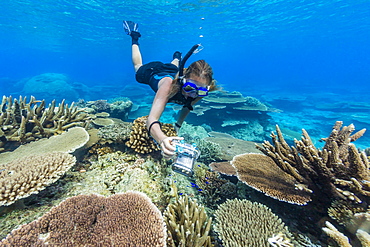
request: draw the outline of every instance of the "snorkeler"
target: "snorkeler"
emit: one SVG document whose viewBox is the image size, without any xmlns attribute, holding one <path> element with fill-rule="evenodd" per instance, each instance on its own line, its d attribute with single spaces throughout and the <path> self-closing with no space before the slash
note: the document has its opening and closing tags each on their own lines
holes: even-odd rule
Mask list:
<svg viewBox="0 0 370 247">
<path fill-rule="evenodd" d="M 202 60 L 194 62 L 184 71 L 184 65 L 186 61 L 199 45 L 195 45 L 186 55 L 182 61 L 181 57 L 181 53 L 177 51 L 173 54 L 173 59 L 171 63 L 151 62 L 143 65 L 138 41 L 141 35 L 138 29 L 138 24 L 131 21 L 123 21 L 123 26 L 127 35 L 131 36 L 132 40 L 132 60 L 136 74 L 136 80 L 141 83 L 149 85 L 156 94 L 154 98 L 150 112 L 146 123 L 149 135 L 155 140 L 162 151 L 163 157 L 168 158 L 174 156 L 175 147 L 171 144 L 174 139 L 180 140 L 184 138 L 177 137 L 168 137 L 162 132 L 159 120 L 164 110 L 167 103 L 174 103 L 183 105 L 183 109 L 179 112 L 178 119 L 174 126 L 176 131 L 180 129 L 183 122 L 191 110 L 193 110 L 193 105 L 199 101 L 202 97 L 207 96 L 209 91 L 213 91 L 217 89 L 213 75 L 213 71 L 209 64 Z"/>
</svg>

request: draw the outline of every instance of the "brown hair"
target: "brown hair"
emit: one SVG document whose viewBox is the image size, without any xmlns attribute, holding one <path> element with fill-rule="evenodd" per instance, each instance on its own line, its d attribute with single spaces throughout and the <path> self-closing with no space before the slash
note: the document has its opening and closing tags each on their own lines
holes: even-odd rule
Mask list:
<svg viewBox="0 0 370 247">
<path fill-rule="evenodd" d="M 189 79 L 190 75 L 194 75 L 198 77 L 204 78 L 206 79 L 209 86 L 210 86 L 209 91 L 212 91 L 219 90 L 219 88 L 216 84 L 216 80 L 213 79 L 213 71 L 209 64 L 204 60 L 200 60 L 193 62 L 188 68 L 184 68 L 184 77 Z M 180 89 L 182 84 L 179 78 L 177 77 L 173 82 L 175 83 L 174 84 L 170 93 L 171 97 Z"/>
<path fill-rule="evenodd" d="M 209 87 L 210 85 L 210 90 L 208 91 L 213 91 L 217 90 L 216 80 L 213 79 L 213 71 L 210 65 L 204 60 L 200 60 L 193 62 L 184 72 L 185 79 L 190 77 L 190 75 L 194 75 L 198 77 L 204 78 L 207 80 Z"/>
</svg>

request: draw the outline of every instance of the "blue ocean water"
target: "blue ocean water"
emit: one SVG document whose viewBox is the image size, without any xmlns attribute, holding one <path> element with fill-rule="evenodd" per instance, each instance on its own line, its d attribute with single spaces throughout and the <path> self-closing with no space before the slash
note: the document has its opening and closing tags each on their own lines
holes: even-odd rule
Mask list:
<svg viewBox="0 0 370 247">
<path fill-rule="evenodd" d="M 22 90 L 20 80 L 44 73 L 62 73 L 68 75 L 73 81 L 83 83 L 89 87 L 106 86 L 105 94 L 115 96 L 118 89 L 135 82 L 130 56 L 130 38 L 123 33 L 122 20 L 132 20 L 139 23 L 142 36 L 140 41 L 144 62 L 156 60 L 170 61 L 175 50 L 186 52 L 193 44 L 200 43 L 205 47 L 200 53 L 192 56 L 189 62 L 201 58 L 207 60 L 214 69 L 215 77 L 225 90 L 239 90 L 245 95 L 253 96 L 284 111 L 273 116 L 273 121 L 298 132 L 300 128 L 316 130 L 317 137 L 327 137 L 335 120 L 343 120 L 345 126 L 353 122 L 357 129 L 369 127 L 370 121 L 370 57 L 370 2 L 363 0 L 323 0 L 319 1 L 299 0 L 294 1 L 280 0 L 221 1 L 139 0 L 132 1 L 72 0 L 2 0 L 0 4 L 2 12 L 0 16 L 0 93 L 6 95 L 18 95 Z M 365 148 L 370 146 L 369 132 L 355 143 Z"/>
</svg>

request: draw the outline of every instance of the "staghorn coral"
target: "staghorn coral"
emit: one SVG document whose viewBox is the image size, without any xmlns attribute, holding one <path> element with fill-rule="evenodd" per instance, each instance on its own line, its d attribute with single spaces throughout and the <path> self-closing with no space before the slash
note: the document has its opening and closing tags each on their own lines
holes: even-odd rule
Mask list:
<svg viewBox="0 0 370 247">
<path fill-rule="evenodd" d="M 346 199 L 356 203 L 361 203 L 363 200 L 368 201 L 370 197 L 370 178 L 369 161 L 364 153 L 358 151 L 354 144 L 350 143 L 360 137 L 365 132 L 362 130 L 353 135 L 354 127 L 353 125 L 341 128 L 342 122 L 338 121 L 334 126 L 332 132 L 329 137 L 323 139 L 326 143 L 322 150 L 315 147 L 306 131 L 302 129 L 303 135 L 301 140 L 295 140 L 295 147 L 291 147 L 286 143 L 278 126 L 276 126 L 277 135 L 271 134 L 273 145 L 267 141 L 263 142 L 263 147 L 258 146 L 256 147 L 273 160 L 275 165 L 285 172 L 295 178 L 296 184 L 300 188 L 306 188 L 313 191 L 311 195 L 312 200 L 321 204 L 325 207 L 329 207 L 332 200 L 337 199 Z"/>
<path fill-rule="evenodd" d="M 208 217 L 206 214 L 204 207 L 200 205 L 194 200 L 189 199 L 187 195 L 185 195 L 178 198 L 176 195 L 176 202 L 169 204 L 164 214 L 165 221 L 167 225 L 168 233 L 168 245 L 173 247 L 177 246 L 186 247 L 208 247 L 212 246 L 210 237 L 209 233 L 211 226 L 212 218 Z"/>
<path fill-rule="evenodd" d="M 337 230 L 330 222 L 326 221 L 325 223 L 326 227 L 324 227 L 321 229 L 341 247 L 351 247 L 353 246 L 349 243 L 349 239 L 342 233 Z"/>
<path fill-rule="evenodd" d="M 0 206 L 5 205 L 9 205 L 22 198 L 26 198 L 32 194 L 35 194 L 57 180 L 68 170 L 74 165 L 76 161 L 75 157 L 69 154 L 61 152 L 53 152 L 49 153 L 29 156 L 16 159 L 8 163 L 0 165 Z"/>
<path fill-rule="evenodd" d="M 335 200 L 328 209 L 328 215 L 339 224 L 344 226 L 345 227 L 350 231 L 354 233 L 359 227 L 362 223 L 363 220 L 362 220 L 357 217 L 359 213 L 361 213 L 365 212 L 363 208 L 352 205 L 349 201 L 339 200 Z"/>
<path fill-rule="evenodd" d="M 39 219 L 12 231 L 1 243 L 2 246 L 42 246 L 46 245 L 57 246 L 134 246 L 162 247 L 166 245 L 166 230 L 164 221 L 159 210 L 144 193 L 130 191 L 126 193 L 113 195 L 107 198 L 97 195 L 80 195 L 69 198 L 53 208 L 47 213 Z"/>
<path fill-rule="evenodd" d="M 348 237 L 347 237 L 341 232 L 333 225 L 329 222 L 327 221 L 326 220 L 325 225 L 326 226 L 321 229 L 332 239 L 337 243 L 339 247 L 352 247 L 352 246 Z M 362 229 L 358 229 L 355 234 L 357 238 L 360 242 L 362 247 L 366 247 L 370 246 L 370 234 Z"/>
<path fill-rule="evenodd" d="M 126 142 L 126 146 L 130 147 L 130 148 L 134 149 L 135 152 L 144 154 L 146 153 L 150 153 L 156 151 L 160 150 L 159 149 L 151 137 L 149 137 L 146 125 L 147 116 L 144 116 L 139 118 L 135 120 L 134 121 L 130 135 L 130 140 Z M 162 130 L 166 136 L 177 136 L 177 134 L 174 128 L 171 124 L 162 124 Z"/>
<path fill-rule="evenodd" d="M 279 217 L 274 214 L 268 207 L 262 204 L 245 200 L 234 199 L 232 200 L 228 200 L 219 206 L 215 213 L 216 220 L 215 229 L 219 236 L 225 246 L 232 246 L 236 247 L 253 246 L 266 247 L 270 246 L 268 240 L 269 239 L 273 240 L 273 236 L 282 236 L 281 233 L 285 236 L 284 241 L 286 242 L 293 237 L 292 236 L 288 229 Z"/>
<path fill-rule="evenodd" d="M 84 113 L 84 109 L 78 109 L 73 103 L 69 106 L 62 101 L 58 106 L 56 106 L 55 99 L 46 109 L 45 104 L 45 100 L 39 101 L 32 96 L 27 104 L 27 98 L 20 96 L 19 99 L 14 99 L 14 101 L 12 96 L 7 97 L 3 96 L 0 106 L 0 152 L 5 150 L 4 145 L 8 142 L 18 142 L 23 143 L 33 141 L 37 139 L 43 138 L 62 133 L 66 130 L 72 127 L 77 126 L 88 127 L 90 120 L 86 113 Z"/>
</svg>

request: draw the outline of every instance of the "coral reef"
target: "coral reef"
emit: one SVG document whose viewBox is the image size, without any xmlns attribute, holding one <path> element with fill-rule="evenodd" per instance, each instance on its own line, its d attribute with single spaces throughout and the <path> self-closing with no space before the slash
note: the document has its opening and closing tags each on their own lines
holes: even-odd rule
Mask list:
<svg viewBox="0 0 370 247">
<path fill-rule="evenodd" d="M 214 131 L 219 131 L 226 132 L 233 135 L 235 137 L 250 141 L 264 141 L 266 131 L 269 125 L 269 117 L 268 112 L 278 111 L 262 103 L 258 99 L 251 97 L 245 97 L 239 92 L 218 91 L 214 91 L 197 104 L 187 118 L 187 121 L 197 125 L 206 124 L 210 125 Z M 203 114 L 202 118 L 196 117 Z"/>
<path fill-rule="evenodd" d="M 123 122 L 116 122 L 112 125 L 99 128 L 98 136 L 101 138 L 100 142 L 117 143 L 123 143 L 129 139 L 132 128 L 132 123 L 125 122 L 121 121 Z"/>
<path fill-rule="evenodd" d="M 206 204 L 208 207 L 212 208 L 216 207 L 219 202 L 228 198 L 232 198 L 236 196 L 236 185 L 227 180 L 220 177 L 219 173 L 211 171 L 209 171 L 209 167 L 203 164 L 199 163 L 194 169 L 194 173 L 193 178 L 195 179 L 195 183 L 198 189 L 199 193 L 202 197 L 201 198 L 202 202 Z"/>
<path fill-rule="evenodd" d="M 151 137 L 149 137 L 146 125 L 147 116 L 143 116 L 135 120 L 133 124 L 131 133 L 130 134 L 130 140 L 126 142 L 126 146 L 132 148 L 135 152 L 144 154 L 146 153 L 150 153 L 154 151 L 158 151 L 159 149 Z M 177 136 L 177 134 L 174 128 L 171 124 L 161 124 L 162 131 L 163 131 L 166 136 Z"/>
<path fill-rule="evenodd" d="M 370 188 L 370 183 L 368 182 L 370 178 L 369 161 L 364 153 L 358 151 L 356 147 L 351 142 L 356 140 L 363 135 L 365 129 L 353 134 L 354 128 L 352 124 L 342 128 L 342 122 L 337 120 L 329 137 L 322 140 L 326 142 L 322 150 L 315 148 L 307 132 L 303 130 L 303 139 L 295 141 L 295 147 L 291 147 L 286 143 L 278 126 L 276 127 L 277 135 L 271 134 L 273 145 L 265 141 L 262 147 L 257 146 L 266 156 L 270 157 L 281 170 L 295 178 L 296 182 L 296 187 L 312 190 L 311 199 L 325 207 L 329 207 L 331 202 L 335 199 L 349 200 L 355 203 L 360 203 L 365 200 L 369 204 Z"/>
<path fill-rule="evenodd" d="M 175 246 L 192 247 L 208 247 L 212 246 L 211 241 L 209 234 L 211 228 L 212 218 L 208 217 L 203 206 L 200 205 L 194 200 L 189 199 L 187 195 L 185 195 L 180 197 L 176 197 L 176 201 L 174 203 L 170 203 L 164 213 L 164 216 L 168 231 L 168 241 L 167 239 L 168 246 L 175 247 Z"/>
<path fill-rule="evenodd" d="M 349 201 L 339 200 L 335 200 L 328 209 L 328 215 L 340 225 L 342 225 L 348 230 L 353 233 L 366 221 L 366 216 L 364 220 L 362 216 L 365 211 L 366 212 L 362 207 L 356 207 L 356 205 L 352 205 Z M 369 224 L 370 222 L 370 209 L 369 211 Z"/>
<path fill-rule="evenodd" d="M 145 194 L 137 192 L 129 192 L 122 194 L 117 194 L 106 198 L 96 195 L 81 195 L 69 198 L 47 213 L 39 219 L 12 231 L 0 244 L 4 246 L 30 246 L 43 245 L 84 246 L 96 246 L 98 242 L 101 246 L 154 246 L 161 247 L 166 245 L 166 230 L 164 221 L 159 210 L 150 200 Z"/>
<path fill-rule="evenodd" d="M 84 102 L 81 102 L 81 106 L 89 108 L 91 113 L 97 113 L 106 112 L 110 114 L 110 117 L 120 119 L 124 121 L 128 119 L 128 116 L 130 112 L 133 105 L 133 102 L 128 98 L 120 98 L 110 103 L 106 100 L 100 100 Z"/>
<path fill-rule="evenodd" d="M 166 175 L 165 166 L 158 161 L 153 160 L 149 157 L 146 159 L 142 158 L 137 155 L 124 153 L 119 151 L 115 152 L 111 152 L 100 155 L 98 155 L 98 160 L 93 162 L 90 168 L 86 171 L 84 175 L 86 182 L 94 184 L 96 187 L 96 178 L 100 178 L 99 181 L 106 190 L 105 195 L 124 192 L 131 190 L 142 192 L 151 198 L 152 201 L 159 205 L 163 204 L 163 202 L 167 200 L 168 193 L 165 184 L 164 176 Z"/>
<path fill-rule="evenodd" d="M 199 139 L 203 139 L 209 136 L 209 135 L 205 129 L 201 126 L 197 126 L 184 122 L 178 133 L 179 136 L 183 137 L 186 142 L 193 142 Z"/>
<path fill-rule="evenodd" d="M 214 227 L 220 238 L 225 246 L 233 246 L 237 247 L 252 246 L 266 247 L 270 246 L 268 240 L 274 243 L 274 237 L 279 236 L 283 236 L 284 243 L 288 241 L 287 238 L 291 239 L 292 235 L 280 218 L 273 213 L 268 207 L 262 204 L 245 200 L 234 199 L 232 200 L 228 200 L 219 206 L 215 212 L 216 222 Z"/>
<path fill-rule="evenodd" d="M 345 231 L 350 233 L 353 237 L 352 241 L 356 241 L 355 235 L 359 241 L 363 243 L 362 246 L 370 246 L 368 241 L 370 241 L 370 235 L 366 236 L 361 231 L 370 232 L 370 207 L 366 210 L 365 210 L 359 206 L 353 205 L 348 201 L 338 200 L 333 202 L 331 207 L 328 210 L 328 215 L 340 225 L 344 226 Z M 349 239 L 343 236 L 345 235 L 341 233 L 329 222 L 328 221 L 327 226 L 324 230 L 330 237 L 334 238 L 335 241 L 340 235 L 342 239 L 347 241 Z"/>
<path fill-rule="evenodd" d="M 22 157 L 0 166 L 0 206 L 5 205 L 9 205 L 22 198 L 27 197 L 38 192 L 57 180 L 68 170 L 74 165 L 76 161 L 75 157 L 69 154 L 61 152 L 53 152 L 40 155 L 34 155 L 26 157 Z"/>
<path fill-rule="evenodd" d="M 325 224 L 326 227 L 323 227 L 322 230 L 332 239 L 337 243 L 339 247 L 352 247 L 348 238 L 342 233 L 333 225 L 330 222 L 326 221 Z M 359 240 L 361 243 L 361 247 L 366 247 L 370 246 L 370 234 L 364 230 L 358 229 L 356 232 L 356 236 Z"/>
<path fill-rule="evenodd" d="M 81 127 L 75 127 L 70 129 L 66 132 L 60 135 L 54 136 L 48 139 L 43 139 L 27 144 L 21 146 L 12 152 L 8 152 L 0 154 L 0 181 L 1 185 L 0 200 L 0 205 L 10 205 L 19 199 L 27 197 L 38 192 L 57 180 L 68 170 L 75 164 L 76 160 L 74 156 L 67 154 L 74 152 L 86 144 L 89 139 L 89 135 L 85 129 Z"/>
<path fill-rule="evenodd" d="M 212 162 L 222 160 L 221 155 L 222 157 L 222 151 L 221 147 L 218 143 L 214 143 L 214 142 L 202 139 L 199 139 L 194 142 L 199 150 L 200 151 L 200 155 L 198 159 L 198 161 L 203 163 L 208 164 Z"/>
<path fill-rule="evenodd" d="M 231 163 L 236 171 L 238 179 L 253 188 L 264 193 L 269 196 L 276 199 L 287 202 L 300 205 L 304 205 L 311 200 L 310 196 L 312 192 L 304 187 L 299 187 L 294 177 L 280 169 L 279 167 L 275 165 L 274 160 L 269 157 L 262 154 L 257 154 L 249 153 L 235 156 Z"/>
<path fill-rule="evenodd" d="M 50 152 L 56 152 L 73 153 L 77 151 L 85 145 L 89 140 L 89 134 L 84 128 L 80 127 L 74 127 L 60 135 L 53 136 L 48 139 L 43 139 L 30 143 L 23 145 L 19 147 L 15 150 L 11 152 L 0 153 L 0 165 L 10 162 L 20 157 L 26 157 L 32 155 L 49 153 Z"/>
<path fill-rule="evenodd" d="M 235 138 L 229 135 L 222 134 L 222 135 L 218 132 L 211 132 L 210 135 L 212 136 L 204 138 L 207 141 L 211 141 L 211 142 L 219 144 L 221 147 L 221 152 L 220 159 L 225 160 L 231 161 L 232 160 L 234 156 L 241 154 L 250 152 L 255 153 L 262 153 L 257 149 L 256 148 L 256 144 L 255 142 L 247 141 Z"/>
<path fill-rule="evenodd" d="M 114 121 L 112 119 L 108 118 L 103 118 L 99 117 L 92 120 L 92 122 L 93 124 L 99 128 L 99 127 L 103 127 L 113 125 L 114 123 Z"/>
<path fill-rule="evenodd" d="M 11 96 L 9 97 L 3 96 L 0 107 L 0 152 L 5 150 L 5 145 L 9 142 L 13 142 L 24 143 L 62 133 L 66 130 L 75 126 L 87 127 L 89 125 L 90 119 L 83 109 L 78 109 L 73 103 L 69 106 L 64 103 L 64 100 L 56 107 L 55 99 L 46 109 L 45 104 L 45 100 L 39 101 L 32 97 L 32 95 L 28 103 L 26 97 L 19 96 L 21 97 L 17 100 Z"/>
</svg>

